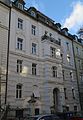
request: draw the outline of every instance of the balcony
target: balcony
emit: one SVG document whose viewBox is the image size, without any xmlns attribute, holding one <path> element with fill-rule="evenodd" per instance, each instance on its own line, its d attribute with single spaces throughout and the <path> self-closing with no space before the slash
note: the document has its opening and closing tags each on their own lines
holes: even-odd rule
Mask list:
<svg viewBox="0 0 83 120">
<path fill-rule="evenodd" d="M 58 40 L 57 40 L 54 38 L 45 34 L 43 35 L 41 40 L 44 41 L 42 40 L 47 40 L 58 45 L 61 45 L 61 42 Z"/>
</svg>

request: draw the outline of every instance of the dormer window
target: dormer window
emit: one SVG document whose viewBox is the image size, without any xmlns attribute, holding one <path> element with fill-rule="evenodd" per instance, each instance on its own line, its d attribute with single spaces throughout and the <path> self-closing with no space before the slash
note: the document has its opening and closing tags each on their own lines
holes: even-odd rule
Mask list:
<svg viewBox="0 0 83 120">
<path fill-rule="evenodd" d="M 63 28 L 62 31 L 65 35 L 68 35 L 68 29 L 67 28 Z"/>
<path fill-rule="evenodd" d="M 36 15 L 34 11 L 31 11 L 31 16 L 36 17 Z"/>
<path fill-rule="evenodd" d="M 20 3 L 18 3 L 18 8 L 22 9 L 23 11 L 23 5 Z"/>
<path fill-rule="evenodd" d="M 23 10 L 25 4 L 24 0 L 16 0 L 13 2 L 18 8 Z"/>
</svg>

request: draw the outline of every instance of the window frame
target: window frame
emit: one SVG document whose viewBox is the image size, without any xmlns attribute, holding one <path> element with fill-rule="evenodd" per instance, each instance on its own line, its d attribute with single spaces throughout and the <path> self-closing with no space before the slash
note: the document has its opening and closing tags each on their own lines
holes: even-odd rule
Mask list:
<svg viewBox="0 0 83 120">
<path fill-rule="evenodd" d="M 57 67 L 56 66 L 52 66 L 52 77 L 56 77 L 57 79 Z"/>
<path fill-rule="evenodd" d="M 75 98 L 75 90 L 76 89 L 72 88 L 72 94 L 74 100 Z"/>
<path fill-rule="evenodd" d="M 37 64 L 33 63 L 32 64 L 32 75 L 37 75 Z"/>
<path fill-rule="evenodd" d="M 36 26 L 34 25 L 31 26 L 31 31 L 32 35 L 34 35 L 35 37 L 36 33 Z"/>
<path fill-rule="evenodd" d="M 18 29 L 21 29 L 22 31 L 23 27 L 23 20 L 20 18 L 18 18 Z"/>
<path fill-rule="evenodd" d="M 67 88 L 64 88 L 64 91 L 65 99 L 67 99 Z"/>
<path fill-rule="evenodd" d="M 18 37 L 17 40 L 17 49 L 19 50 L 23 50 L 23 39 Z"/>
<path fill-rule="evenodd" d="M 50 47 L 50 53 L 52 58 L 55 58 L 56 56 L 56 48 L 52 47 Z"/>
<path fill-rule="evenodd" d="M 16 87 L 16 98 L 18 99 L 22 98 L 22 84 L 17 84 Z"/>
<path fill-rule="evenodd" d="M 17 73 L 22 73 L 22 64 L 23 60 L 19 60 L 18 58 L 17 63 Z"/>
<path fill-rule="evenodd" d="M 32 54 L 36 54 L 36 52 L 37 48 L 36 50 L 37 44 L 36 43 L 32 43 Z"/>
</svg>

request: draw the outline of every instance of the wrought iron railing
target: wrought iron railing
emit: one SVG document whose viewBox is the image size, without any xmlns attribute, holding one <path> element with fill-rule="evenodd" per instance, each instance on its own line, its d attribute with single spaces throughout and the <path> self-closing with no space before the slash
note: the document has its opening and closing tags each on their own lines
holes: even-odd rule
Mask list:
<svg viewBox="0 0 83 120">
<path fill-rule="evenodd" d="M 54 43 L 58 45 L 61 45 L 61 42 L 58 40 L 57 40 L 54 38 L 45 34 L 45 35 L 42 36 L 42 41 L 45 40 L 47 40 Z"/>
</svg>

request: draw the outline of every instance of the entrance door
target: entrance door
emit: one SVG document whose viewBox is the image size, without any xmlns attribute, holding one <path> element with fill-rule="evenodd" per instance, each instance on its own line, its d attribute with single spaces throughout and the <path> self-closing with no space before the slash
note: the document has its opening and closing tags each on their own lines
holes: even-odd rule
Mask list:
<svg viewBox="0 0 83 120">
<path fill-rule="evenodd" d="M 35 108 L 35 115 L 39 115 L 39 108 Z"/>
<path fill-rule="evenodd" d="M 58 112 L 59 100 L 59 89 L 58 88 L 54 88 L 53 93 L 53 97 L 54 107 L 54 111 L 57 112 Z"/>
</svg>

